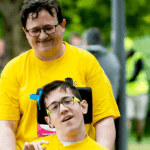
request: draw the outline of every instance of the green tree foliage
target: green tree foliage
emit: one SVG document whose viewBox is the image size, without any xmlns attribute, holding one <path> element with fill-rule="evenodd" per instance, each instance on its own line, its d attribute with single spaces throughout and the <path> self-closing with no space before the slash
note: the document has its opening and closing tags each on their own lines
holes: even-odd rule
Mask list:
<svg viewBox="0 0 150 150">
<path fill-rule="evenodd" d="M 77 0 L 60 0 L 61 5 L 62 7 L 64 19 L 65 17 L 67 21 L 66 29 L 66 33 L 63 35 L 65 35 L 64 40 L 69 40 L 70 31 L 77 31 L 82 34 L 84 30 L 93 27 L 98 27 L 100 28 L 103 35 L 104 40 L 108 41 L 106 42 L 110 41 L 110 30 L 111 26 L 110 24 L 111 20 L 110 15 L 111 17 L 111 12 L 110 7 L 111 3 L 110 0 L 83 0 L 85 1 Z"/>
<path fill-rule="evenodd" d="M 65 19 L 66 17 L 67 21 L 65 37 L 65 40 L 68 40 L 70 31 L 77 31 L 82 34 L 83 31 L 88 28 L 93 27 L 99 27 L 101 30 L 105 43 L 110 43 L 111 23 L 111 0 L 65 0 L 60 0 L 61 5 L 63 9 L 63 14 Z M 134 38 L 145 35 L 146 34 L 150 34 L 150 5 L 150 1 L 148 0 L 126 0 L 125 3 L 126 23 L 126 27 L 127 35 L 132 38 Z"/>
<path fill-rule="evenodd" d="M 128 35 L 129 36 L 132 38 L 134 38 L 142 36 L 146 34 L 150 34 L 150 28 L 149 30 L 150 26 L 150 1 L 148 0 L 126 0 L 126 23 L 127 27 Z"/>
<path fill-rule="evenodd" d="M 2 13 L 0 13 L 0 38 L 4 37 L 3 36 L 3 31 L 4 33 L 3 29 L 4 31 L 4 26 L 3 22 Z"/>
</svg>

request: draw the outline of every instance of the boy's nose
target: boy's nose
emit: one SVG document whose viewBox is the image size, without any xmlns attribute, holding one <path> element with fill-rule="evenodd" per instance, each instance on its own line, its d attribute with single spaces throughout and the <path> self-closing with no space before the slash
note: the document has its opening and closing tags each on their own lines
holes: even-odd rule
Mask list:
<svg viewBox="0 0 150 150">
<path fill-rule="evenodd" d="M 68 107 L 64 106 L 66 105 L 60 104 L 60 108 L 59 109 L 61 110 L 59 110 L 61 114 L 66 112 L 69 111 Z"/>
</svg>

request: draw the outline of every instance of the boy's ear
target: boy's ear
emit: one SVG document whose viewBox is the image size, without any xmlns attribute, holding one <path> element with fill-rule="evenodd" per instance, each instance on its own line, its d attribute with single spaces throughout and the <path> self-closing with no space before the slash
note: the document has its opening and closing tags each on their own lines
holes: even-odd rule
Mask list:
<svg viewBox="0 0 150 150">
<path fill-rule="evenodd" d="M 88 108 L 88 104 L 86 100 L 82 100 L 80 103 L 82 111 L 83 114 L 87 114 Z"/>
<path fill-rule="evenodd" d="M 45 116 L 44 118 L 47 123 L 51 128 L 55 128 L 54 124 L 51 122 L 51 118 L 49 116 Z"/>
</svg>

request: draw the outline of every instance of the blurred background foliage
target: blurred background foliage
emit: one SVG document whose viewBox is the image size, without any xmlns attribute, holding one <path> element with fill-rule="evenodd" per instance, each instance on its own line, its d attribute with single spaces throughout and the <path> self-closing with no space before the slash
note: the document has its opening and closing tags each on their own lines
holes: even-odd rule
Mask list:
<svg viewBox="0 0 150 150">
<path fill-rule="evenodd" d="M 111 4 L 112 0 L 59 0 L 62 7 L 63 16 L 67 21 L 65 34 L 64 32 L 64 41 L 65 41 L 69 42 L 69 38 L 72 31 L 76 31 L 82 34 L 84 30 L 93 27 L 99 27 L 103 36 L 103 38 L 105 42 L 105 46 L 111 46 L 111 35 Z M 125 0 L 126 25 L 126 35 L 134 40 L 135 39 L 150 34 L 150 0 Z M 22 3 L 23 5 L 23 0 L 0 0 L 0 36 L 10 36 L 14 29 L 15 19 L 14 20 L 11 18 L 18 18 L 19 23 L 20 27 L 17 32 L 21 32 L 18 38 L 16 36 L 15 39 L 26 38 L 24 37 L 21 27 L 21 23 L 19 19 L 19 13 L 21 9 Z M 8 50 L 10 57 L 11 58 L 19 54 L 19 47 L 13 51 L 11 51 L 9 46 Z M 30 46 L 25 46 L 28 44 L 25 39 L 23 41 L 23 43 L 20 39 L 21 46 L 24 48 L 28 48 Z M 11 47 L 15 47 L 14 43 Z M 12 19 L 12 22 L 8 21 Z M 11 13 L 6 13 L 6 12 L 10 12 Z M 4 8 L 5 5 L 5 10 Z M 3 23 L 3 28 L 2 26 Z M 5 26 L 5 31 L 4 29 Z"/>
<path fill-rule="evenodd" d="M 113 0 L 83 0 L 85 1 L 77 0 L 66 0 L 60 0 L 61 5 L 62 7 L 64 18 L 66 18 L 67 19 L 66 32 L 64 36 L 65 40 L 68 40 L 68 38 L 70 31 L 77 31 L 82 34 L 83 31 L 88 28 L 93 27 L 99 27 L 101 30 L 103 37 L 104 40 L 107 46 L 108 45 L 112 42 L 110 42 L 111 26 L 111 1 Z M 125 3 L 126 23 L 126 34 L 127 36 L 132 38 L 133 39 L 143 36 L 147 34 L 150 34 L 150 5 L 150 1 L 148 0 L 126 0 Z"/>
</svg>

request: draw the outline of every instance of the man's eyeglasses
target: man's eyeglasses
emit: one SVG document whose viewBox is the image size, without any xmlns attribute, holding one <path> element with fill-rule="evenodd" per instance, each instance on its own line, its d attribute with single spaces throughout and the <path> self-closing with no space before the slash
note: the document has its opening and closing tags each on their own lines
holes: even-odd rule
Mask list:
<svg viewBox="0 0 150 150">
<path fill-rule="evenodd" d="M 56 25 L 47 25 L 44 27 L 39 29 L 39 28 L 32 29 L 28 30 L 26 28 L 26 32 L 28 32 L 28 34 L 32 37 L 36 37 L 40 35 L 41 34 L 41 30 L 43 30 L 47 35 L 52 34 L 56 32 L 56 28 L 59 24 L 59 23 Z"/>
<path fill-rule="evenodd" d="M 51 104 L 46 108 L 47 114 L 48 115 L 50 115 L 50 113 L 53 113 L 58 111 L 60 107 L 60 103 L 64 105 L 65 106 L 69 106 L 73 105 L 75 101 L 79 103 L 82 101 L 80 100 L 74 96 L 69 96 L 67 97 L 63 97 L 61 101 L 59 102 L 55 102 Z"/>
</svg>

